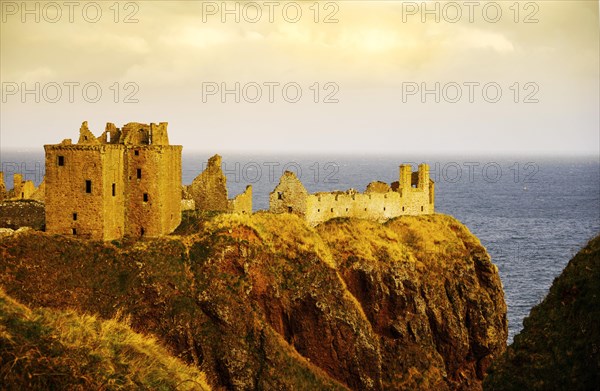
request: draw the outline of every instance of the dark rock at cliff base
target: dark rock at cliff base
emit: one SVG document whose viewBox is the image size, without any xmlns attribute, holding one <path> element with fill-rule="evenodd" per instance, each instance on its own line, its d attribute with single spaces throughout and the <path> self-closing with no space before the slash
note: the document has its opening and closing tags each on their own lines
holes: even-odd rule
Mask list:
<svg viewBox="0 0 600 391">
<path fill-rule="evenodd" d="M 597 236 L 570 261 L 560 276 L 555 279 L 546 298 L 531 310 L 530 315 L 523 321 L 524 327 L 507 350 L 493 365 L 484 383 L 485 389 L 492 390 L 600 390 L 600 236 Z"/>
<path fill-rule="evenodd" d="M 498 273 L 480 242 L 456 219 L 442 215 L 397 218 L 384 225 L 357 219 L 335 219 L 312 229 L 295 215 L 258 213 L 251 216 L 230 214 L 206 216 L 206 220 L 186 227 L 197 227 L 197 233 L 137 241 L 94 242 L 36 232 L 0 238 L 0 281 L 8 293 L 27 305 L 77 309 L 109 319 L 118 313 L 129 316 L 134 330 L 153 334 L 176 355 L 205 372 L 211 387 L 238 390 L 395 389 L 418 390 L 481 389 L 481 380 L 490 362 L 504 351 L 507 334 L 506 307 Z"/>
</svg>

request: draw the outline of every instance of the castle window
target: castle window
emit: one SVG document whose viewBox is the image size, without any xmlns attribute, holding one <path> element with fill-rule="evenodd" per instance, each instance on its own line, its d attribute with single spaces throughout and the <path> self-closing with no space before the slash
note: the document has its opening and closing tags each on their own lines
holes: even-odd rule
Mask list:
<svg viewBox="0 0 600 391">
<path fill-rule="evenodd" d="M 139 150 L 135 150 L 134 153 L 135 156 L 139 156 Z"/>
<path fill-rule="evenodd" d="M 21 193 L 21 197 L 23 200 L 24 196 L 24 192 Z"/>
<path fill-rule="evenodd" d="M 344 210 L 347 212 L 350 210 L 347 208 Z"/>
<path fill-rule="evenodd" d="M 283 192 L 278 192 L 278 200 L 282 200 L 283 198 Z"/>
<path fill-rule="evenodd" d="M 320 209 L 317 209 L 317 212 L 320 212 Z"/>
<path fill-rule="evenodd" d="M 140 234 L 142 237 L 145 233 L 145 231 L 143 227 L 142 226 L 140 230 Z"/>
<path fill-rule="evenodd" d="M 364 211 L 367 211 L 367 208 L 364 208 Z"/>
<path fill-rule="evenodd" d="M 383 207 L 383 211 L 386 211 L 386 207 Z"/>
<path fill-rule="evenodd" d="M 58 166 L 64 166 L 65 161 L 64 156 L 58 156 Z"/>
<path fill-rule="evenodd" d="M 144 202 L 148 202 L 149 197 L 148 194 L 149 193 L 144 193 L 143 196 L 143 200 Z"/>
<path fill-rule="evenodd" d="M 293 210 L 292 206 L 288 206 L 288 212 L 291 213 L 293 212 Z"/>
<path fill-rule="evenodd" d="M 90 180 L 86 180 L 85 183 L 86 189 L 86 193 L 91 193 L 92 191 L 92 181 Z"/>
<path fill-rule="evenodd" d="M 137 174 L 137 179 L 141 179 L 142 177 L 142 170 L 143 169 L 139 168 L 136 170 Z"/>
<path fill-rule="evenodd" d="M 113 197 L 116 196 L 116 185 L 114 182 L 112 185 L 112 195 Z"/>
<path fill-rule="evenodd" d="M 424 207 L 422 205 L 421 207 L 421 211 L 424 211 Z"/>
<path fill-rule="evenodd" d="M 77 219 L 77 213 L 74 213 L 72 214 L 73 220 L 74 221 L 78 220 Z"/>
<path fill-rule="evenodd" d="M 405 211 L 405 207 L 403 205 L 402 210 L 403 211 Z"/>
<path fill-rule="evenodd" d="M 77 235 L 77 233 L 76 228 L 72 228 L 72 233 L 73 235 Z"/>
<path fill-rule="evenodd" d="M 332 211 L 330 212 L 334 212 L 334 208 L 329 209 Z"/>
</svg>

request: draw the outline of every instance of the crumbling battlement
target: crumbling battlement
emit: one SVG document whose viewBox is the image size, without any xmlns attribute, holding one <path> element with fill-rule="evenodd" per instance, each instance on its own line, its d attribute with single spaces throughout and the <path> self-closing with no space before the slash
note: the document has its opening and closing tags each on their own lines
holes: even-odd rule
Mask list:
<svg viewBox="0 0 600 391">
<path fill-rule="evenodd" d="M 309 224 L 314 225 L 336 217 L 355 217 L 383 222 L 391 218 L 403 215 L 417 215 L 434 213 L 434 183 L 429 177 L 429 167 L 425 164 L 420 164 L 418 172 L 412 174 L 410 165 L 400 165 L 400 180 L 389 185 L 382 182 L 373 182 L 368 185 L 364 193 L 360 193 L 353 189 L 342 192 L 325 192 L 309 194 L 294 173 L 288 171 L 283 174 L 278 185 L 270 195 L 270 211 L 274 213 L 294 213 L 304 218 Z"/>
<path fill-rule="evenodd" d="M 232 199 L 228 199 L 228 192 L 226 184 L 227 179 L 222 170 L 222 157 L 217 154 L 209 158 L 207 168 L 197 176 L 190 185 L 183 189 L 185 208 L 188 208 L 189 199 L 194 200 L 195 210 L 208 211 L 214 211 L 252 214 L 252 188 L 250 185 L 246 187 L 245 191 Z"/>
<path fill-rule="evenodd" d="M 239 194 L 232 199 L 228 200 L 228 211 L 233 213 L 252 214 L 253 203 L 252 202 L 252 197 L 253 193 L 251 184 L 245 187 L 245 191 Z"/>
<path fill-rule="evenodd" d="M 61 144 L 45 145 L 46 161 L 45 192 L 46 214 L 46 230 L 51 233 L 82 236 L 95 239 L 113 240 L 126 235 L 134 237 L 163 235 L 172 232 L 181 222 L 181 146 L 168 145 L 167 123 L 151 124 L 128 123 L 120 129 L 109 123 L 100 137 L 95 137 L 88 127 L 87 121 L 82 123 L 77 145 L 66 139 Z"/>
</svg>

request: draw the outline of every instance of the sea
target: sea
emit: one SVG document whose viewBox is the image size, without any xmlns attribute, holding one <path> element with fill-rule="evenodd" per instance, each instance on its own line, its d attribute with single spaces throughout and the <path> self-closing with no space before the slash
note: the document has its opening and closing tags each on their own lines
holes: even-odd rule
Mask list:
<svg viewBox="0 0 600 391">
<path fill-rule="evenodd" d="M 452 215 L 465 224 L 481 241 L 499 269 L 508 308 L 509 332 L 509 344 L 522 328 L 522 322 L 533 306 L 542 301 L 552 283 L 579 249 L 600 232 L 600 157 L 501 157 L 485 156 L 462 158 L 426 156 L 293 154 L 255 154 L 223 153 L 223 169 L 226 175 L 230 198 L 242 192 L 248 184 L 252 185 L 254 210 L 268 209 L 269 194 L 277 184 L 282 173 L 287 170 L 295 172 L 309 192 L 354 189 L 363 191 L 369 182 L 377 180 L 389 183 L 398 180 L 400 164 L 412 164 L 415 171 L 418 164 L 424 162 L 430 164 L 430 176 L 435 182 L 435 212 Z M 19 172 L 39 185 L 44 175 L 44 162 L 43 151 L 3 151 L 0 157 L 7 187 L 12 188 L 12 173 Z M 188 184 L 204 169 L 211 153 L 184 151 L 182 162 L 183 183 Z"/>
</svg>

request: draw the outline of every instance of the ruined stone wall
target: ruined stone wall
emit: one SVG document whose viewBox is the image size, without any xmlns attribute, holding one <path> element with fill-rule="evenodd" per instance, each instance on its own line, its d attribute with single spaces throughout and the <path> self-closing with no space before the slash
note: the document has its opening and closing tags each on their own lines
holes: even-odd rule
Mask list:
<svg viewBox="0 0 600 391">
<path fill-rule="evenodd" d="M 235 213 L 252 214 L 252 206 L 253 208 L 252 199 L 252 186 L 248 185 L 245 189 L 245 191 L 241 193 L 229 201 L 229 206 L 228 208 L 229 212 Z"/>
<path fill-rule="evenodd" d="M 399 193 L 391 191 L 387 193 L 376 193 L 368 194 L 348 192 L 349 193 L 317 193 L 308 197 L 306 219 L 311 224 L 316 224 L 337 217 L 353 217 L 374 220 L 381 222 L 396 216 L 402 214 L 401 198 Z"/>
<path fill-rule="evenodd" d="M 220 155 L 215 155 L 208 160 L 208 164 L 205 170 L 196 177 L 188 188 L 188 192 L 194 201 L 197 210 L 208 211 L 228 211 L 228 194 L 226 184 L 226 178 L 221 169 L 222 159 Z"/>
<path fill-rule="evenodd" d="M 8 194 L 8 198 L 14 200 L 30 199 L 36 190 L 35 185 L 32 180 L 23 180 L 22 174 L 14 173 L 13 176 L 13 188 Z"/>
<path fill-rule="evenodd" d="M 272 193 L 270 193 L 270 211 L 274 213 L 295 213 L 302 217 L 306 217 L 307 209 L 307 203 L 308 193 L 301 182 L 294 173 L 287 171 L 283 173 L 283 174 L 278 185 Z"/>
<path fill-rule="evenodd" d="M 381 182 L 373 182 L 368 185 L 364 194 L 352 189 L 345 192 L 330 192 L 318 193 L 309 195 L 303 185 L 293 173 L 289 172 L 284 173 L 279 184 L 270 195 L 270 211 L 274 213 L 296 213 L 303 217 L 312 226 L 336 217 L 352 217 L 373 220 L 382 222 L 395 217 L 405 215 L 417 215 L 434 213 L 434 183 L 429 178 L 428 165 L 421 165 L 418 172 L 413 175 L 409 167 L 401 166 L 400 173 L 400 181 L 391 185 Z"/>
<path fill-rule="evenodd" d="M 150 131 L 150 125 L 132 122 L 127 124 L 122 127 L 121 132 L 121 136 L 119 142 L 128 145 L 133 145 L 137 146 L 142 145 L 149 145 L 151 140 Z"/>
<path fill-rule="evenodd" d="M 40 202 L 44 202 L 45 198 L 45 180 L 44 178 L 36 190 L 31 194 L 30 199 L 35 200 Z"/>
<path fill-rule="evenodd" d="M 190 185 L 183 189 L 183 196 L 184 200 L 192 200 L 196 210 L 205 211 L 214 211 L 252 214 L 252 190 L 251 186 L 247 186 L 245 191 L 232 199 L 228 199 L 228 193 L 226 183 L 227 179 L 222 170 L 222 159 L 220 155 L 215 155 L 209 159 L 206 169 L 197 176 Z"/>
</svg>

